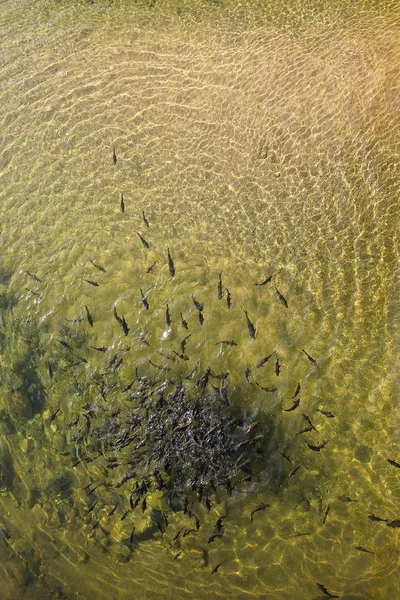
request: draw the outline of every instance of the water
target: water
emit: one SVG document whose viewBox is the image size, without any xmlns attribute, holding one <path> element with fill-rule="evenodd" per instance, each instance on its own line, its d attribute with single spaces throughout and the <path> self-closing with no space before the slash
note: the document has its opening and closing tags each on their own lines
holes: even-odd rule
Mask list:
<svg viewBox="0 0 400 600">
<path fill-rule="evenodd" d="M 399 594 L 398 529 L 367 518 L 372 514 L 392 522 L 399 518 L 399 470 L 388 459 L 400 462 L 398 394 L 398 204 L 396 82 L 398 71 L 398 8 L 388 2 L 307 6 L 300 3 L 240 6 L 207 2 L 195 4 L 58 3 L 1 4 L 2 49 L 1 256 L 1 576 L 4 598 L 164 598 L 314 598 L 321 594 L 317 582 L 342 598 L 394 598 Z M 229 371 L 226 383 L 231 405 L 242 412 L 246 423 L 259 422 L 263 463 L 251 481 L 236 482 L 231 496 L 222 485 L 210 493 L 211 510 L 193 496 L 199 530 L 173 540 L 179 529 L 196 529 L 194 520 L 177 504 L 174 511 L 153 483 L 144 512 L 141 504 L 121 521 L 135 484 L 130 480 L 119 488 L 101 486 L 89 495 L 84 486 L 120 481 L 125 468 L 107 469 L 105 459 L 77 462 L 93 456 L 92 439 L 72 440 L 85 426 L 84 411 L 96 426 L 118 409 L 131 410 L 124 390 L 136 375 L 163 381 L 185 376 L 198 364 L 198 375 L 186 385 L 194 396 L 208 367 L 216 374 Z M 218 518 L 224 515 L 222 536 L 208 543 Z M 282 371 L 275 375 L 276 354 L 257 370 L 258 361 L 276 350 Z M 130 327 L 127 337 L 113 314 L 114 305 Z M 189 360 L 179 359 L 181 340 L 191 332 L 185 351 Z M 295 391 L 300 381 L 300 405 L 289 413 Z M 218 379 L 211 379 L 204 392 L 217 395 Z M 202 326 L 191 295 L 204 305 Z M 244 310 L 256 328 L 256 339 L 250 337 Z M 175 278 L 168 269 L 167 247 L 175 263 Z M 224 298 L 218 299 L 218 276 L 222 272 Z M 122 362 L 115 370 L 108 366 L 115 353 Z M 298 435 L 307 426 L 306 414 L 317 429 Z M 317 453 L 305 443 L 327 444 Z M 280 302 L 275 286 L 289 302 L 287 308 Z M 147 295 L 149 310 L 142 304 L 140 289 Z M 171 314 L 171 326 L 166 326 L 166 302 Z M 235 341 L 238 346 L 218 345 L 220 340 Z M 180 312 L 190 325 L 187 331 L 181 325 Z M 264 509 L 250 515 L 262 502 L 270 505 Z M 76 358 L 59 341 L 70 343 Z M 255 287 L 271 274 L 271 283 Z M 90 346 L 110 348 L 104 354 Z M 150 243 L 145 248 L 137 232 Z M 257 384 L 278 390 L 265 392 Z M 101 397 L 101 380 L 108 389 Z M 85 306 L 94 320 L 91 328 Z"/>
</svg>

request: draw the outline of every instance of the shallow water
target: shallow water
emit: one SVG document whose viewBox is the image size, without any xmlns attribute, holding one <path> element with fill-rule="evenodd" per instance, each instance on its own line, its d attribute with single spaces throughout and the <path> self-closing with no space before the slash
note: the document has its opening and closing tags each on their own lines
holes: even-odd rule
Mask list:
<svg viewBox="0 0 400 600">
<path fill-rule="evenodd" d="M 0 7 L 2 65 L 0 90 L 3 142 L 0 157 L 1 263 L 1 371 L 0 572 L 5 598 L 145 598 L 306 599 L 321 596 L 317 582 L 342 599 L 395 598 L 400 589 L 398 528 L 367 518 L 373 514 L 392 523 L 399 518 L 399 469 L 387 459 L 400 463 L 398 391 L 399 314 L 396 301 L 399 294 L 398 115 L 396 80 L 399 69 L 398 8 L 388 2 L 303 6 L 302 2 L 239 5 L 235 3 L 3 3 Z M 127 405 L 120 395 L 136 375 L 159 380 L 184 378 L 198 363 L 199 377 L 210 367 L 214 373 L 226 372 L 230 402 L 263 426 L 263 469 L 251 480 L 236 485 L 231 496 L 220 486 L 210 497 L 212 507 L 208 513 L 202 500 L 193 507 L 201 529 L 173 540 L 180 528 L 193 529 L 194 520 L 151 490 L 146 511 L 139 507 L 121 521 L 134 486 L 130 481 L 120 488 L 100 487 L 90 495 L 83 488 L 91 482 L 117 482 L 123 471 L 107 472 L 104 459 L 79 463 L 81 447 L 72 439 L 81 426 L 67 426 L 87 409 L 97 416 Z M 169 524 L 162 533 L 151 520 L 152 511 L 164 512 Z M 207 543 L 221 515 L 225 515 L 223 536 Z M 297 383 L 301 382 L 300 407 L 285 413 L 291 406 Z M 114 305 L 130 327 L 127 337 L 113 314 Z M 204 304 L 204 322 L 201 326 L 191 295 Z M 187 333 L 186 361 L 174 355 Z M 100 394 L 99 374 L 106 371 L 107 397 Z M 170 249 L 176 272 L 171 278 L 166 249 Z M 255 340 L 249 334 L 245 309 L 256 329 Z M 224 298 L 218 299 L 218 273 L 223 277 Z M 115 353 L 122 362 L 116 370 L 108 366 Z M 276 351 L 266 365 L 257 369 L 260 358 Z M 305 413 L 317 430 L 299 434 L 307 425 Z M 328 441 L 319 452 L 307 448 L 306 441 L 315 446 Z M 171 327 L 165 323 L 166 302 L 171 312 Z M 142 304 L 140 288 L 148 298 L 149 310 Z M 57 340 L 71 344 L 75 358 Z M 180 312 L 188 322 L 188 332 L 181 325 Z M 262 502 L 270 506 L 250 516 Z M 217 344 L 222 340 L 236 341 L 236 346 Z M 265 393 L 257 384 L 278 389 Z M 271 283 L 255 287 L 271 274 Z M 284 307 L 275 288 L 288 300 Z M 90 346 L 110 348 L 103 354 Z M 276 355 L 282 370 L 276 375 Z M 94 320 L 91 328 L 85 306 Z"/>
</svg>

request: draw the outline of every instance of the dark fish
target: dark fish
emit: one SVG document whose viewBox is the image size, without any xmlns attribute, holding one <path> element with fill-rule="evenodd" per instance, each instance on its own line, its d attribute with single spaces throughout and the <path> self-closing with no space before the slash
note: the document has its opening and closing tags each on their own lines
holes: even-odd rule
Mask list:
<svg viewBox="0 0 400 600">
<path fill-rule="evenodd" d="M 93 525 L 91 529 L 94 530 L 98 527 L 102 518 L 101 516 L 100 519 L 97 520 Z"/>
<path fill-rule="evenodd" d="M 200 311 L 199 310 L 198 316 L 200 325 L 202 326 L 204 322 L 204 317 L 202 312 Z"/>
<path fill-rule="evenodd" d="M 301 385 L 300 382 L 299 382 L 296 388 L 296 390 L 293 396 L 290 398 L 288 399 L 294 399 L 299 393 L 301 389 Z"/>
<path fill-rule="evenodd" d="M 173 538 L 173 541 L 176 541 L 177 540 L 184 529 L 184 527 L 182 527 L 182 528 L 178 530 L 178 531 Z"/>
<path fill-rule="evenodd" d="M 149 229 L 149 223 L 145 215 L 144 209 L 143 211 L 142 209 L 142 214 L 143 220 L 147 228 L 148 227 Z"/>
<path fill-rule="evenodd" d="M 279 361 L 279 359 L 278 355 L 276 355 L 275 370 L 276 377 L 277 376 L 279 376 L 281 369 Z"/>
<path fill-rule="evenodd" d="M 211 543 L 217 538 L 221 538 L 222 536 L 222 534 L 214 533 L 216 534 L 212 534 L 208 539 L 207 543 Z"/>
<path fill-rule="evenodd" d="M 58 342 L 64 347 L 69 349 L 70 350 L 72 349 L 70 345 L 66 342 L 62 340 L 57 339 Z"/>
<path fill-rule="evenodd" d="M 132 533 L 131 533 L 129 541 L 130 546 L 134 545 L 133 544 L 134 538 L 135 527 L 133 527 Z"/>
<path fill-rule="evenodd" d="M 41 282 L 41 278 L 40 280 L 36 275 L 31 273 L 27 270 L 26 269 L 25 274 L 26 274 L 31 277 L 34 281 L 39 282 Z"/>
<path fill-rule="evenodd" d="M 335 418 L 335 415 L 332 413 L 331 412 L 318 409 L 315 409 L 319 412 L 328 418 Z"/>
<path fill-rule="evenodd" d="M 218 298 L 220 301 L 223 297 L 223 293 L 222 278 L 222 271 L 220 274 L 219 272 L 218 290 Z"/>
<path fill-rule="evenodd" d="M 391 521 L 387 523 L 387 527 L 388 526 L 392 528 L 399 528 L 400 526 L 400 519 L 396 519 L 396 520 Z"/>
<path fill-rule="evenodd" d="M 93 320 L 88 308 L 87 308 L 86 304 L 84 307 L 85 307 L 87 319 L 90 326 L 93 327 Z"/>
<path fill-rule="evenodd" d="M 54 420 L 57 416 L 57 415 L 61 409 L 59 408 L 51 414 L 49 418 L 49 420 L 50 422 Z"/>
<path fill-rule="evenodd" d="M 155 368 L 160 371 L 162 371 L 166 372 L 171 370 L 170 368 L 166 366 L 162 366 L 154 363 L 149 359 L 149 363 Z"/>
<path fill-rule="evenodd" d="M 107 516 L 112 516 L 116 510 L 119 505 L 119 503 L 116 503 L 116 504 L 111 510 L 108 514 Z"/>
<path fill-rule="evenodd" d="M 4 527 L 0 526 L 0 536 L 5 540 L 9 540 L 11 536 L 10 535 L 8 532 Z"/>
<path fill-rule="evenodd" d="M 286 300 L 282 294 L 279 291 L 275 285 L 275 287 L 276 291 L 281 302 L 286 308 L 288 308 L 288 304 Z"/>
<path fill-rule="evenodd" d="M 147 274 L 151 272 L 154 267 L 156 263 L 156 260 L 151 266 L 147 268 L 146 273 Z"/>
<path fill-rule="evenodd" d="M 380 522 L 384 522 L 388 523 L 388 520 L 386 519 L 381 518 L 373 514 L 369 515 L 368 518 L 372 521 Z"/>
<path fill-rule="evenodd" d="M 205 507 L 208 513 L 210 511 L 212 506 L 210 501 L 208 497 L 208 495 L 205 500 Z"/>
<path fill-rule="evenodd" d="M 307 415 L 303 413 L 302 416 L 306 421 L 309 425 L 311 429 L 317 431 L 317 430 L 313 424 L 312 424 L 311 420 Z"/>
<path fill-rule="evenodd" d="M 356 549 L 365 553 L 373 554 L 375 553 L 361 546 L 355 546 L 355 550 Z"/>
<path fill-rule="evenodd" d="M 329 441 L 330 440 L 325 440 L 327 441 L 324 441 L 318 446 L 313 445 L 309 443 L 306 440 L 306 443 L 311 450 L 318 452 L 323 448 L 324 448 Z"/>
<path fill-rule="evenodd" d="M 88 513 L 92 512 L 96 505 L 97 505 L 98 501 L 97 500 L 89 507 L 88 507 L 87 511 Z"/>
<path fill-rule="evenodd" d="M 358 502 L 358 500 L 350 499 L 352 498 L 342 495 L 337 497 L 339 498 L 338 499 L 345 503 Z"/>
<path fill-rule="evenodd" d="M 256 331 L 253 324 L 250 319 L 249 319 L 247 310 L 244 311 L 244 312 L 246 316 L 249 334 L 254 340 L 256 336 Z"/>
<path fill-rule="evenodd" d="M 188 334 L 181 342 L 181 348 L 182 354 L 185 354 L 185 351 L 186 343 L 189 337 L 191 337 L 191 334 Z"/>
<path fill-rule="evenodd" d="M 254 285 L 258 286 L 262 286 L 265 285 L 271 281 L 272 279 L 272 275 L 268 277 L 261 283 L 257 283 Z"/>
<path fill-rule="evenodd" d="M 288 477 L 294 476 L 297 471 L 298 471 L 301 466 L 303 466 L 301 462 L 300 464 L 295 467 L 288 475 Z"/>
<path fill-rule="evenodd" d="M 312 431 L 315 428 L 312 426 L 307 426 L 307 427 L 298 432 L 296 435 L 298 435 Z"/>
<path fill-rule="evenodd" d="M 121 196 L 120 207 L 123 214 L 125 210 L 124 198 L 123 200 L 123 195 L 121 192 Z"/>
<path fill-rule="evenodd" d="M 296 399 L 298 400 L 295 400 L 292 406 L 288 409 L 281 409 L 285 411 L 285 412 L 289 412 L 294 410 L 298 407 L 300 403 L 300 399 Z"/>
<path fill-rule="evenodd" d="M 195 306 L 199 312 L 203 311 L 203 304 L 202 304 L 195 299 L 193 295 L 192 294 L 192 298 Z"/>
<path fill-rule="evenodd" d="M 212 568 L 211 575 L 217 572 L 221 566 L 225 562 L 227 561 L 223 561 L 219 563 Z"/>
<path fill-rule="evenodd" d="M 94 263 L 91 259 L 90 261 L 91 263 L 94 267 L 103 272 L 106 272 L 106 269 L 103 267 Z"/>
<path fill-rule="evenodd" d="M 334 595 L 329 592 L 326 587 L 319 583 L 317 583 L 317 586 L 320 591 L 326 596 L 330 598 L 339 598 L 339 596 Z"/>
<path fill-rule="evenodd" d="M 171 324 L 171 318 L 168 304 L 166 304 L 166 322 L 167 326 L 170 326 Z"/>
<path fill-rule="evenodd" d="M 91 280 L 82 279 L 84 280 L 82 281 L 84 281 L 91 285 L 95 287 L 99 287 L 99 284 L 98 283 Z"/>
<path fill-rule="evenodd" d="M 187 529 L 182 535 L 182 537 L 186 537 L 187 536 L 191 533 L 196 532 L 196 529 L 190 528 L 192 529 Z"/>
<path fill-rule="evenodd" d="M 311 356 L 303 349 L 302 348 L 302 352 L 306 355 L 310 362 L 314 363 L 312 364 L 317 364 L 316 360 Z"/>
<path fill-rule="evenodd" d="M 117 158 L 115 148 L 113 148 L 113 163 L 115 166 L 117 162 Z"/>
<path fill-rule="evenodd" d="M 196 386 L 197 386 L 203 389 L 203 391 L 204 391 L 207 385 L 211 371 L 212 370 L 208 367 L 204 375 L 197 381 Z"/>
<path fill-rule="evenodd" d="M 47 362 L 49 374 L 50 379 L 52 379 L 54 374 L 54 372 L 52 366 L 50 362 Z"/>
<path fill-rule="evenodd" d="M 225 289 L 227 293 L 227 304 L 228 310 L 231 306 L 231 295 L 229 289 L 225 288 Z"/>
<path fill-rule="evenodd" d="M 184 354 L 180 354 L 174 350 L 174 355 L 175 353 L 177 357 L 178 356 L 181 360 L 185 360 L 185 361 L 189 360 L 189 357 L 188 356 Z"/>
<path fill-rule="evenodd" d="M 193 513 L 192 512 L 191 517 L 195 519 L 196 529 L 198 532 L 200 528 L 200 522 L 197 516 Z"/>
<path fill-rule="evenodd" d="M 188 329 L 188 325 L 184 318 L 183 319 L 182 311 L 180 314 L 182 328 L 183 326 L 186 329 Z"/>
<path fill-rule="evenodd" d="M 232 346 L 237 346 L 237 343 L 235 341 L 231 340 L 223 340 L 218 342 L 214 345 L 223 344 L 224 344 Z"/>
<path fill-rule="evenodd" d="M 141 334 L 137 334 L 137 336 L 139 339 L 145 346 L 150 347 L 150 344 L 145 337 Z"/>
<path fill-rule="evenodd" d="M 291 464 L 292 464 L 292 462 L 289 456 L 288 457 L 285 453 L 281 452 L 280 453 L 280 454 L 285 460 Z"/>
<path fill-rule="evenodd" d="M 182 554 L 185 550 L 185 548 L 181 550 L 175 555 L 173 560 L 177 560 L 180 555 L 182 555 Z"/>
<path fill-rule="evenodd" d="M 272 393 L 276 392 L 279 389 L 276 387 L 264 387 L 257 383 L 256 384 L 257 386 L 264 391 Z"/>
<path fill-rule="evenodd" d="M 330 511 L 330 505 L 329 503 L 325 511 L 322 523 L 325 524 L 326 522 L 327 517 Z"/>
<path fill-rule="evenodd" d="M 83 317 L 78 317 L 80 318 L 70 319 L 65 319 L 66 321 L 74 323 L 81 323 L 83 321 Z"/>
<path fill-rule="evenodd" d="M 148 249 L 150 247 L 148 242 L 137 232 L 137 234 L 139 237 L 144 247 Z"/>
<path fill-rule="evenodd" d="M 189 500 L 187 495 L 184 500 L 183 513 L 186 514 L 187 514 L 188 510 Z"/>
<path fill-rule="evenodd" d="M 245 372 L 245 376 L 248 383 L 248 384 L 252 384 L 252 382 L 250 380 L 251 369 L 248 367 L 247 367 Z"/>
<path fill-rule="evenodd" d="M 148 303 L 146 295 L 143 292 L 141 288 L 140 289 L 141 295 L 141 299 L 144 306 L 145 306 L 146 310 L 149 310 L 149 303 Z"/>
<path fill-rule="evenodd" d="M 169 248 L 167 248 L 168 257 L 168 261 L 169 271 L 172 278 L 174 278 L 175 274 L 175 268 L 174 263 L 171 256 Z"/>
<path fill-rule="evenodd" d="M 301 537 L 311 535 L 311 532 L 294 532 L 291 537 Z"/>
<path fill-rule="evenodd" d="M 265 510 L 265 509 L 269 507 L 269 504 L 263 503 L 262 503 L 254 509 L 252 511 L 250 516 L 250 520 L 253 521 L 253 517 L 256 512 Z"/>
<path fill-rule="evenodd" d="M 129 509 L 121 516 L 120 521 L 126 520 L 125 519 L 131 511 L 131 509 Z"/>
<path fill-rule="evenodd" d="M 218 534 L 220 534 L 221 533 L 223 528 L 223 524 L 222 522 L 225 517 L 226 516 L 223 516 L 219 517 L 215 525 L 215 528 Z"/>
<path fill-rule="evenodd" d="M 107 347 L 98 347 L 90 346 L 91 348 L 103 353 L 107 351 L 108 350 L 110 349 Z"/>
<path fill-rule="evenodd" d="M 395 467 L 400 468 L 400 464 L 394 460 L 392 459 L 387 459 L 387 460 L 391 465 Z"/>
<path fill-rule="evenodd" d="M 79 362 L 83 363 L 87 363 L 88 361 L 83 357 L 79 355 L 73 353 L 72 355 L 76 358 L 77 358 Z"/>
<path fill-rule="evenodd" d="M 25 289 L 32 294 L 40 298 L 41 300 L 43 297 L 40 293 L 33 291 L 35 290 L 30 290 L 32 289 L 26 287 Z"/>
<path fill-rule="evenodd" d="M 272 357 L 275 352 L 275 351 L 269 355 L 260 360 L 258 364 L 257 363 L 256 368 L 260 368 L 261 367 Z"/>
</svg>

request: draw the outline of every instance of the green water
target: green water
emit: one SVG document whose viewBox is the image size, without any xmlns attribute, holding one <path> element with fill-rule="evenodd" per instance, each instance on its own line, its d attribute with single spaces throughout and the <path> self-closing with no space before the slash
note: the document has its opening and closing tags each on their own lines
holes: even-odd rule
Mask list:
<svg viewBox="0 0 400 600">
<path fill-rule="evenodd" d="M 400 463 L 398 384 L 399 266 L 398 140 L 399 10 L 392 2 L 242 2 L 46 2 L 1 2 L 0 7 L 1 46 L 0 253 L 0 434 L 0 577 L 3 598 L 125 599 L 130 598 L 310 599 L 323 595 L 316 582 L 343 599 L 391 599 L 399 596 L 399 529 L 367 518 L 373 514 L 390 522 L 399 519 L 399 469 L 387 459 Z M 183 378 L 198 364 L 198 379 L 210 367 L 214 373 L 229 372 L 226 382 L 231 404 L 263 427 L 263 467 L 253 479 L 236 485 L 231 496 L 221 486 L 211 495 L 209 512 L 203 499 L 192 508 L 200 522 L 199 530 L 173 540 L 180 528 L 193 529 L 194 519 L 167 504 L 164 495 L 150 489 L 146 511 L 141 505 L 121 521 L 134 485 L 130 481 L 119 488 L 102 486 L 88 496 L 88 483 L 119 482 L 123 468 L 107 471 L 105 458 L 75 464 L 92 452 L 89 439 L 80 444 L 73 439 L 83 425 L 68 426 L 90 406 L 94 423 L 129 404 L 121 393 L 136 375 L 162 381 Z M 161 534 L 150 517 L 164 512 L 169 524 Z M 224 515 L 222 536 L 209 543 L 218 518 Z M 125 317 L 130 331 L 125 335 L 112 310 Z M 298 381 L 301 385 L 300 406 L 290 409 Z M 202 326 L 191 295 L 204 304 Z M 255 340 L 249 335 L 245 309 L 256 329 Z M 171 278 L 166 249 L 170 249 L 176 272 Z M 108 366 L 115 353 L 122 362 L 115 372 Z M 224 298 L 218 299 L 218 276 L 222 272 Z M 307 425 L 305 413 L 317 430 L 299 434 Z M 183 361 L 179 343 L 190 333 Z M 275 351 L 272 359 L 258 369 L 259 360 Z M 140 289 L 147 295 L 149 310 L 142 304 Z M 171 326 L 166 325 L 166 302 L 171 314 Z M 219 345 L 220 340 L 234 340 L 237 346 Z M 56 340 L 70 343 L 74 356 Z M 100 381 L 106 381 L 106 396 L 102 399 Z M 187 387 L 197 394 L 196 377 Z M 275 287 L 285 296 L 287 307 L 280 301 Z M 270 506 L 250 516 L 262 502 Z M 317 453 L 305 441 L 315 446 L 327 442 Z M 265 393 L 257 384 L 278 389 Z M 255 287 L 271 274 L 271 283 Z M 182 328 L 180 312 L 190 329 Z M 277 355 L 282 371 L 275 373 Z M 92 347 L 109 347 L 103 354 Z"/>
</svg>

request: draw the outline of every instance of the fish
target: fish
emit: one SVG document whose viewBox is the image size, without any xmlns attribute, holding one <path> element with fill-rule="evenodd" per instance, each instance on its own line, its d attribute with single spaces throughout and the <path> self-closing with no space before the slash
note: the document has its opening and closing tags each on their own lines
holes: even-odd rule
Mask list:
<svg viewBox="0 0 400 600">
<path fill-rule="evenodd" d="M 322 523 L 325 524 L 326 522 L 327 517 L 330 511 L 330 505 L 329 503 L 324 513 L 324 515 Z"/>
<path fill-rule="evenodd" d="M 388 519 L 384 519 L 377 516 L 373 514 L 369 515 L 368 518 L 372 521 L 380 522 L 384 522 L 388 523 L 389 522 Z"/>
<path fill-rule="evenodd" d="M 281 452 L 280 453 L 280 454 L 285 460 L 291 464 L 292 464 L 292 461 L 289 456 L 288 457 L 285 453 Z"/>
<path fill-rule="evenodd" d="M 224 562 L 225 562 L 227 561 L 223 561 L 219 563 L 213 567 L 211 571 L 211 575 L 217 572 Z"/>
<path fill-rule="evenodd" d="M 182 532 L 185 528 L 183 526 L 182 528 L 178 530 L 178 531 L 173 538 L 173 542 L 174 541 L 178 540 L 179 537 Z"/>
<path fill-rule="evenodd" d="M 317 361 L 311 356 L 303 349 L 302 348 L 302 352 L 306 355 L 310 362 L 311 362 L 316 365 L 317 363 Z"/>
<path fill-rule="evenodd" d="M 168 303 L 166 305 L 166 322 L 167 326 L 170 326 L 171 324 L 171 318 Z"/>
<path fill-rule="evenodd" d="M 49 374 L 50 379 L 52 379 L 54 375 L 53 367 L 52 366 L 50 362 L 47 362 Z"/>
<path fill-rule="evenodd" d="M 327 441 L 324 441 L 319 445 L 318 446 L 314 445 L 311 444 L 306 441 L 306 443 L 311 450 L 318 452 L 323 448 L 324 448 L 329 441 L 330 440 L 325 440 Z"/>
<path fill-rule="evenodd" d="M 375 553 L 361 546 L 355 546 L 355 550 L 356 549 L 365 553 L 373 554 Z"/>
<path fill-rule="evenodd" d="M 185 354 L 185 349 L 188 338 L 191 337 L 191 334 L 188 334 L 181 342 L 180 344 L 181 348 L 182 354 Z"/>
<path fill-rule="evenodd" d="M 188 329 L 188 325 L 186 321 L 183 317 L 182 312 L 180 313 L 181 323 L 181 324 L 183 328 Z"/>
<path fill-rule="evenodd" d="M 149 229 L 149 223 L 145 215 L 144 209 L 143 211 L 142 209 L 142 214 L 143 220 L 147 228 L 148 227 Z"/>
<path fill-rule="evenodd" d="M 256 368 L 260 368 L 272 357 L 275 352 L 274 350 L 270 355 L 267 356 L 260 360 L 258 364 L 257 363 Z"/>
<path fill-rule="evenodd" d="M 95 347 L 91 345 L 90 347 L 93 349 L 94 349 L 100 352 L 104 352 L 103 353 L 109 350 L 109 347 Z"/>
<path fill-rule="evenodd" d="M 199 312 L 202 312 L 203 310 L 203 304 L 197 301 L 194 297 L 194 295 L 192 295 L 192 298 L 195 306 Z"/>
<path fill-rule="evenodd" d="M 352 498 L 342 495 L 337 497 L 339 498 L 338 499 L 345 503 L 358 502 L 358 500 L 350 499 Z"/>
<path fill-rule="evenodd" d="M 146 310 L 149 310 L 149 304 L 146 296 L 140 287 L 141 297 L 141 299 L 144 306 L 145 306 Z"/>
<path fill-rule="evenodd" d="M 328 418 L 335 418 L 335 415 L 332 413 L 331 412 L 319 409 L 315 409 L 319 412 Z"/>
<path fill-rule="evenodd" d="M 182 554 L 185 550 L 185 548 L 181 550 L 175 555 L 173 560 L 177 560 Z"/>
<path fill-rule="evenodd" d="M 0 536 L 5 540 L 9 540 L 11 537 L 7 530 L 4 527 L 0 526 Z"/>
<path fill-rule="evenodd" d="M 173 353 L 177 355 L 175 356 L 177 356 L 182 360 L 188 361 L 189 359 L 189 357 L 188 356 L 184 354 L 180 354 L 174 350 Z M 174 360 L 176 360 L 175 358 Z"/>
<path fill-rule="evenodd" d="M 276 387 L 264 387 L 259 384 L 256 381 L 256 385 L 261 389 L 264 391 L 272 393 L 276 392 L 279 389 Z M 250 381 L 249 383 L 251 383 Z"/>
<path fill-rule="evenodd" d="M 227 517 L 224 516 L 220 516 L 222 517 L 219 517 L 215 525 L 215 528 L 218 534 L 222 533 L 223 525 L 222 521 Z"/>
<path fill-rule="evenodd" d="M 35 281 L 40 283 L 41 282 L 41 278 L 40 280 L 36 275 L 31 273 L 27 270 L 26 269 L 25 274 L 27 274 L 29 276 Z"/>
<path fill-rule="evenodd" d="M 276 377 L 277 376 L 279 376 L 281 369 L 279 361 L 279 359 L 278 355 L 276 355 L 275 370 Z"/>
<path fill-rule="evenodd" d="M 204 317 L 202 311 L 199 311 L 198 316 L 200 325 L 202 326 L 204 322 Z"/>
<path fill-rule="evenodd" d="M 107 515 L 108 516 L 112 516 L 116 510 L 119 505 L 119 503 L 116 503 L 115 505 Z"/>
<path fill-rule="evenodd" d="M 197 381 L 196 386 L 201 387 L 203 390 L 204 391 L 207 385 L 211 371 L 212 370 L 208 367 L 204 375 Z"/>
<path fill-rule="evenodd" d="M 135 527 L 134 525 L 132 532 L 130 536 L 129 543 L 130 547 L 131 546 L 133 545 L 134 537 Z"/>
<path fill-rule="evenodd" d="M 117 157 L 115 148 L 113 146 L 113 164 L 116 165 L 117 161 Z"/>
<path fill-rule="evenodd" d="M 88 308 L 87 308 L 86 304 L 84 307 L 85 307 L 87 319 L 90 326 L 93 327 L 93 320 Z"/>
<path fill-rule="evenodd" d="M 72 347 L 66 342 L 62 340 L 58 339 L 56 340 L 64 347 L 70 350 L 72 350 Z"/>
<path fill-rule="evenodd" d="M 99 287 L 99 284 L 97 282 L 90 280 L 83 279 L 83 281 L 84 281 L 91 285 L 95 287 Z"/>
<path fill-rule="evenodd" d="M 196 529 L 190 528 L 191 529 L 187 529 L 182 535 L 182 537 L 186 537 L 187 536 L 191 533 L 196 532 Z"/>
<path fill-rule="evenodd" d="M 162 366 L 154 363 L 149 359 L 149 363 L 158 370 L 166 372 L 171 370 L 170 368 L 166 366 Z"/>
<path fill-rule="evenodd" d="M 248 329 L 250 337 L 252 337 L 254 340 L 256 336 L 256 330 L 253 324 L 249 318 L 247 310 L 244 311 L 244 312 L 246 316 Z"/>
<path fill-rule="evenodd" d="M 300 399 L 298 397 L 298 399 L 294 401 L 293 405 L 288 409 L 281 408 L 286 412 L 290 412 L 294 410 L 298 407 L 300 403 Z"/>
<path fill-rule="evenodd" d="M 49 422 L 51 422 L 56 418 L 58 413 L 59 413 L 61 409 L 59 408 L 51 414 L 49 418 Z"/>
<path fill-rule="evenodd" d="M 311 532 L 295 532 L 290 536 L 293 537 L 301 537 L 311 535 Z"/>
<path fill-rule="evenodd" d="M 297 433 L 296 435 L 298 435 L 312 431 L 314 428 L 312 426 L 308 426 L 306 427 Z"/>
<path fill-rule="evenodd" d="M 77 317 L 79 318 L 71 319 L 64 319 L 68 322 L 76 323 L 80 323 L 84 320 L 83 317 Z"/>
<path fill-rule="evenodd" d="M 288 475 L 288 477 L 294 476 L 297 471 L 298 471 L 301 466 L 303 466 L 301 462 L 300 464 L 295 467 Z"/>
<path fill-rule="evenodd" d="M 40 298 L 41 299 L 43 299 L 43 296 L 39 293 L 26 287 L 25 289 L 32 294 Z"/>
<path fill-rule="evenodd" d="M 211 535 L 208 539 L 207 543 L 211 543 L 217 538 L 221 538 L 222 536 L 222 534 L 215 533 Z"/>
<path fill-rule="evenodd" d="M 400 468 L 400 464 L 394 460 L 392 459 L 387 459 L 387 460 L 391 465 L 395 467 Z"/>
<path fill-rule="evenodd" d="M 218 298 L 220 301 L 223 297 L 223 293 L 222 276 L 222 272 L 219 273 L 218 290 Z"/>
<path fill-rule="evenodd" d="M 88 513 L 92 512 L 95 507 L 98 503 L 98 500 L 97 500 L 89 507 L 88 507 L 87 511 Z"/>
<path fill-rule="evenodd" d="M 197 516 L 193 513 L 192 512 L 191 517 L 195 519 L 196 529 L 196 531 L 199 531 L 200 527 L 200 522 Z"/>
<path fill-rule="evenodd" d="M 396 519 L 396 520 L 391 521 L 387 523 L 387 527 L 388 526 L 392 528 L 399 528 L 400 526 L 400 519 Z"/>
<path fill-rule="evenodd" d="M 296 388 L 296 390 L 293 396 L 288 399 L 294 399 L 299 393 L 301 389 L 301 385 L 300 382 L 299 382 Z"/>
<path fill-rule="evenodd" d="M 269 504 L 265 503 L 261 503 L 261 504 L 256 507 L 256 508 L 252 510 L 250 517 L 250 520 L 253 521 L 253 517 L 256 512 L 262 511 L 269 507 Z"/>
<path fill-rule="evenodd" d="M 231 294 L 228 288 L 225 288 L 225 289 L 227 293 L 227 297 L 226 302 L 227 300 L 227 306 L 229 310 L 231 306 Z"/>
<path fill-rule="evenodd" d="M 316 584 L 319 590 L 326 596 L 330 598 L 339 598 L 339 596 L 331 594 L 324 585 L 323 585 L 319 583 Z"/>
<path fill-rule="evenodd" d="M 208 497 L 208 495 L 205 500 L 205 507 L 207 512 L 210 512 L 212 506 L 210 501 Z"/>
<path fill-rule="evenodd" d="M 154 263 L 147 268 L 146 273 L 147 274 L 151 272 L 154 267 L 156 263 L 156 260 Z"/>
<path fill-rule="evenodd" d="M 247 366 L 245 373 L 246 381 L 249 383 L 247 384 L 252 384 L 252 382 L 250 380 L 251 369 L 248 367 Z"/>
<path fill-rule="evenodd" d="M 302 416 L 304 420 L 308 423 L 311 429 L 317 431 L 317 430 L 313 424 L 312 424 L 311 420 L 307 415 L 303 413 Z"/>
<path fill-rule="evenodd" d="M 169 271 L 172 278 L 174 278 L 175 274 L 175 268 L 174 263 L 171 256 L 169 248 L 167 248 L 168 260 Z"/>
<path fill-rule="evenodd" d="M 94 267 L 103 272 L 106 272 L 106 269 L 103 267 L 99 265 L 98 265 L 91 260 L 90 261 L 91 263 Z"/>
<path fill-rule="evenodd" d="M 285 298 L 284 297 L 277 288 L 275 285 L 275 287 L 276 291 L 278 295 L 279 299 L 283 305 L 287 308 L 288 308 L 288 304 Z"/>
<path fill-rule="evenodd" d="M 131 511 L 131 509 L 129 509 L 120 517 L 120 521 L 126 520 L 125 519 Z"/>
<path fill-rule="evenodd" d="M 142 243 L 145 248 L 149 249 L 149 247 L 150 247 L 148 242 L 140 235 L 141 234 L 137 232 L 137 234 L 139 237 Z"/>
<path fill-rule="evenodd" d="M 215 345 L 224 344 L 232 346 L 237 346 L 237 343 L 235 341 L 231 340 L 222 340 L 216 343 L 215 344 Z"/>
<path fill-rule="evenodd" d="M 267 277 L 266 278 L 263 282 L 259 283 L 255 283 L 254 285 L 258 286 L 262 286 L 267 284 L 268 283 L 272 280 L 272 275 Z"/>
</svg>

